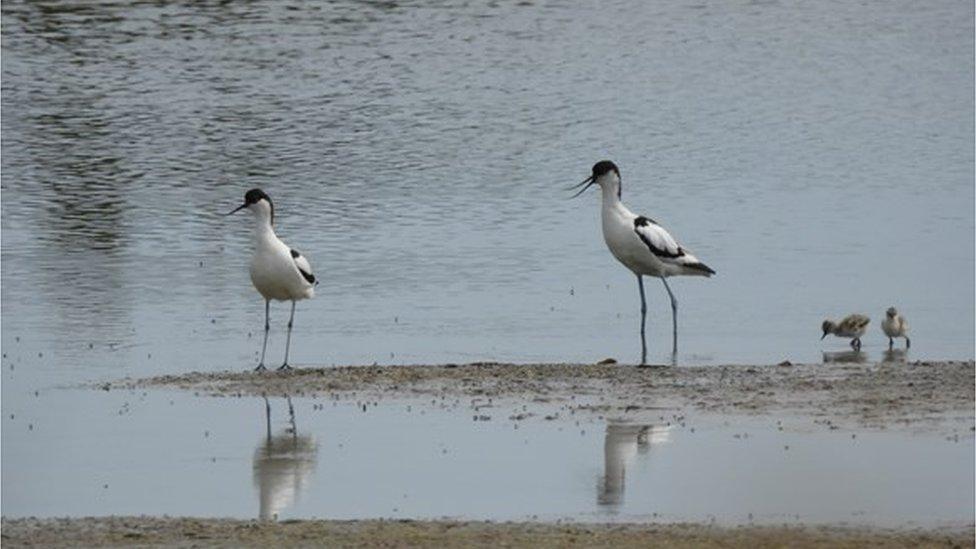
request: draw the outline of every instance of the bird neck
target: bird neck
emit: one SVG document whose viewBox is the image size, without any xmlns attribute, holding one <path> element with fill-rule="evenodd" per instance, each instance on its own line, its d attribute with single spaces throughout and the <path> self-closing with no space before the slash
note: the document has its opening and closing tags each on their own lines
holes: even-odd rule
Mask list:
<svg viewBox="0 0 976 549">
<path fill-rule="evenodd" d="M 620 183 L 615 181 L 610 181 L 600 186 L 604 204 L 610 206 L 617 204 L 621 202 L 621 190 Z"/>
<path fill-rule="evenodd" d="M 604 216 L 613 213 L 618 213 L 625 216 L 629 214 L 629 210 L 623 204 L 620 198 L 619 188 L 619 184 L 612 183 L 601 186 L 602 198 L 602 208 Z"/>
<path fill-rule="evenodd" d="M 256 216 L 254 228 L 255 230 L 254 234 L 256 242 L 259 244 L 272 241 L 277 238 L 269 217 L 259 215 Z"/>
</svg>

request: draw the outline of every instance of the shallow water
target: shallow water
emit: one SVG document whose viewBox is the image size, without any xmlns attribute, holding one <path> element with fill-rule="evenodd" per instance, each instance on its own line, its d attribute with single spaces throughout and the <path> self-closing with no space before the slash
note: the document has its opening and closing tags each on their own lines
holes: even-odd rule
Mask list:
<svg viewBox="0 0 976 549">
<path fill-rule="evenodd" d="M 719 273 L 714 279 L 678 279 L 682 363 L 815 361 L 844 341 L 819 342 L 821 320 L 857 311 L 874 316 L 864 348 L 876 360 L 886 344 L 878 326 L 885 307 L 897 304 L 913 323 L 913 358 L 972 358 L 974 249 L 972 6 L 964 3 L 742 3 L 657 7 L 621 2 L 588 7 L 530 2 L 432 6 L 398 2 L 200 4 L 112 3 L 94 5 L 4 2 L 2 206 L 3 345 L 19 335 L 47 354 L 45 369 L 139 373 L 245 367 L 254 360 L 264 307 L 248 281 L 249 219 L 224 216 L 251 186 L 261 186 L 275 199 L 281 236 L 309 256 L 322 281 L 315 301 L 300 304 L 292 357 L 299 363 L 408 363 L 490 359 L 525 361 L 637 360 L 638 292 L 632 275 L 614 261 L 601 241 L 596 192 L 571 202 L 563 188 L 584 178 L 595 159 L 612 158 L 622 167 L 625 200 L 637 211 L 656 218 Z M 649 280 L 651 356 L 663 362 L 670 352 L 670 312 L 662 285 Z M 281 357 L 286 305 L 273 310 L 272 357 Z M 79 355 L 89 343 L 133 350 L 117 359 L 106 351 Z"/>
<path fill-rule="evenodd" d="M 960 2 L 750 2 L 653 6 L 630 2 L 550 3 L 271 2 L 227 3 L 106 2 L 97 4 L 10 1 L 2 3 L 1 250 L 3 417 L 52 414 L 66 437 L 88 437 L 93 462 L 106 459 L 105 448 L 136 453 L 128 438 L 147 428 L 79 430 L 83 416 L 98 427 L 101 394 L 65 392 L 41 405 L 33 393 L 82 381 L 189 371 L 250 368 L 257 362 L 263 308 L 247 277 L 250 220 L 224 216 L 250 187 L 262 186 L 275 200 L 279 234 L 309 257 L 321 281 L 316 299 L 299 305 L 291 357 L 296 364 L 407 363 L 484 360 L 589 362 L 611 356 L 630 363 L 638 358 L 638 298 L 633 276 L 613 261 L 600 238 L 596 192 L 571 202 L 563 188 L 584 178 L 595 160 L 612 157 L 623 169 L 625 202 L 659 221 L 719 275 L 673 282 L 680 304 L 681 364 L 884 359 L 879 325 L 884 308 L 896 304 L 912 323 L 913 347 L 904 359 L 974 358 L 973 5 Z M 59 438 L 38 436 L 29 455 L 6 427 L 3 434 L 4 508 L 43 513 L 23 490 L 11 500 L 12 478 L 36 470 L 35 454 L 52 470 L 74 470 Z M 821 320 L 857 311 L 874 317 L 861 355 L 851 356 L 842 340 L 818 341 Z M 648 281 L 650 360 L 668 361 L 671 319 L 663 287 Z M 286 305 L 272 310 L 271 364 L 283 354 Z M 193 401 L 205 416 L 235 413 L 227 405 Z M 250 440 L 227 455 L 246 462 L 255 451 Z M 192 445 L 177 445 L 178 455 L 195 455 Z M 164 478 L 170 463 L 156 462 Z"/>
<path fill-rule="evenodd" d="M 625 418 L 544 420 L 545 409 L 532 404 L 533 419 L 517 421 L 508 418 L 522 409 L 520 403 L 500 403 L 474 411 L 468 401 L 369 402 L 364 410 L 359 403 L 292 398 L 293 417 L 285 399 L 231 398 L 210 399 L 169 393 L 52 391 L 38 395 L 36 411 L 3 420 L 5 463 L 16 463 L 18 474 L 4 477 L 3 505 L 5 516 L 42 516 L 130 514 L 255 518 L 318 518 L 346 519 L 381 517 L 612 521 L 713 521 L 724 524 L 765 523 L 849 523 L 907 527 L 966 524 L 973 517 L 973 468 L 958 468 L 974 452 L 973 437 L 907 436 L 903 433 L 832 431 L 806 420 L 677 415 L 665 409 L 653 423 L 631 424 Z M 67 421 L 56 410 L 64 398 L 81 412 Z"/>
</svg>

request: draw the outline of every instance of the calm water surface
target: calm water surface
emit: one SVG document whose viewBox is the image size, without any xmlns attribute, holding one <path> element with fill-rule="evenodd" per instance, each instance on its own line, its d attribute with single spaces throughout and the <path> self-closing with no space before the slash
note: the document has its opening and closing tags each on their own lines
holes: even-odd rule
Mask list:
<svg viewBox="0 0 976 549">
<path fill-rule="evenodd" d="M 36 407 L 22 416 L 3 418 L 5 460 L 31 456 L 34 464 L 4 478 L 3 506 L 5 515 L 63 516 L 127 514 L 256 518 L 463 518 L 508 520 L 677 521 L 744 523 L 849 523 L 905 527 L 967 524 L 973 516 L 973 467 L 960 467 L 974 452 L 970 432 L 908 436 L 900 433 L 831 431 L 806 419 L 678 416 L 666 409 L 650 423 L 631 423 L 625 417 L 543 420 L 544 413 L 567 415 L 566 411 L 530 404 L 531 419 L 513 422 L 511 414 L 523 412 L 521 403 L 499 403 L 473 411 L 467 400 L 395 401 L 334 402 L 329 399 L 293 399 L 291 418 L 285 398 L 213 399 L 166 393 L 53 391 L 35 396 Z M 66 399 L 80 412 L 66 421 L 56 409 Z"/>
<path fill-rule="evenodd" d="M 247 277 L 250 220 L 218 215 L 236 207 L 246 189 L 259 185 L 275 199 L 279 234 L 309 257 L 321 280 L 316 300 L 299 304 L 291 357 L 299 365 L 465 361 L 591 361 L 611 356 L 627 362 L 638 359 L 638 296 L 633 276 L 611 258 L 600 236 L 597 192 L 572 201 L 563 187 L 583 179 L 596 159 L 613 158 L 623 170 L 625 202 L 661 222 L 719 274 L 715 278 L 675 280 L 680 310 L 682 364 L 829 360 L 844 341 L 818 341 L 822 319 L 860 311 L 874 317 L 864 347 L 868 360 L 880 360 L 886 343 L 878 328 L 884 308 L 896 304 L 913 323 L 911 359 L 974 357 L 973 5 L 965 2 L 750 2 L 650 5 L 639 2 L 566 3 L 286 2 L 9 2 L 2 7 L 2 275 L 3 417 L 38 410 L 33 391 L 91 380 L 202 370 L 251 368 L 258 358 L 263 308 Z M 670 312 L 662 286 L 649 281 L 649 345 L 653 361 L 668 360 Z M 273 309 L 272 364 L 283 354 L 285 305 Z M 15 459 L 4 428 L 4 477 L 38 466 L 31 458 Z M 51 402 L 63 416 L 88 414 L 81 396 Z M 103 430 L 101 443 L 125 440 Z"/>
</svg>

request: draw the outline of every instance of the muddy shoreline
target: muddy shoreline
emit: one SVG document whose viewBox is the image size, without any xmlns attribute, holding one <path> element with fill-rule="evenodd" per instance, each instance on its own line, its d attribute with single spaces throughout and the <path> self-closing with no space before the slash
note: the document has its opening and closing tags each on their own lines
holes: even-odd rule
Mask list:
<svg viewBox="0 0 976 549">
<path fill-rule="evenodd" d="M 189 547 L 266 547 L 270 546 L 409 547 L 433 546 L 452 547 L 636 547 L 659 546 L 680 548 L 687 547 L 861 547 L 870 546 L 903 547 L 971 547 L 973 540 L 973 527 L 901 530 L 831 526 L 754 526 L 724 527 L 695 524 L 600 524 L 568 523 L 560 524 L 463 521 L 411 521 L 373 520 L 351 521 L 305 520 L 278 522 L 220 519 L 138 517 L 103 517 L 97 518 L 39 519 L 2 519 L 2 544 L 7 547 L 86 547 L 90 546 Z"/>
<path fill-rule="evenodd" d="M 974 430 L 974 361 L 927 361 L 910 363 L 769 365 L 765 366 L 689 366 L 642 368 L 613 364 L 511 364 L 489 363 L 399 366 L 351 366 L 328 368 L 298 368 L 284 372 L 233 372 L 193 373 L 96 383 L 90 386 L 102 390 L 167 389 L 189 391 L 202 396 L 228 397 L 284 395 L 341 400 L 426 399 L 454 400 L 471 410 L 506 405 L 517 413 L 507 418 L 518 419 L 517 406 L 534 405 L 575 415 L 625 416 L 636 420 L 659 416 L 662 410 L 694 411 L 726 414 L 804 416 L 831 428 L 848 427 L 927 429 L 936 427 L 956 433 Z"/>
</svg>

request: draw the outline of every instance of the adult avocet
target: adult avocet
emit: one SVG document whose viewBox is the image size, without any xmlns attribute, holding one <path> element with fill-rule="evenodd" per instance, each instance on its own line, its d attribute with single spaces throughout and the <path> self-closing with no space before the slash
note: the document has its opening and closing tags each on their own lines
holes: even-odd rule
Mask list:
<svg viewBox="0 0 976 549">
<path fill-rule="evenodd" d="M 641 336 L 642 352 L 641 365 L 645 365 L 647 352 L 645 336 L 646 303 L 642 276 L 660 277 L 670 298 L 673 322 L 673 337 L 672 360 L 677 355 L 677 301 L 667 282 L 667 277 L 687 275 L 709 277 L 716 272 L 700 261 L 686 249 L 679 245 L 669 233 L 652 219 L 632 213 L 621 201 L 621 179 L 619 170 L 615 164 L 607 159 L 593 165 L 591 176 L 573 188 L 584 187 L 572 197 L 577 197 L 594 184 L 599 185 L 602 191 L 602 227 L 604 239 L 613 256 L 637 276 L 641 300 Z"/>
<path fill-rule="evenodd" d="M 266 315 L 264 339 L 260 361 L 256 371 L 265 371 L 264 361 L 270 327 L 269 318 L 270 300 L 291 301 L 291 314 L 288 324 L 288 332 L 284 362 L 277 370 L 291 369 L 288 360 L 296 301 L 314 297 L 314 288 L 317 283 L 308 260 L 296 250 L 290 248 L 277 237 L 274 230 L 274 207 L 270 197 L 261 190 L 254 188 L 245 193 L 244 203 L 226 215 L 230 215 L 246 208 L 252 212 L 255 220 L 254 251 L 250 266 L 250 275 L 253 285 L 266 301 Z"/>
</svg>

